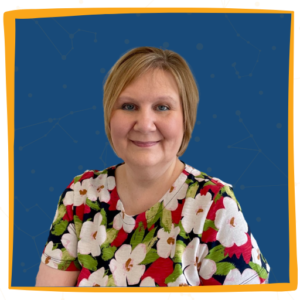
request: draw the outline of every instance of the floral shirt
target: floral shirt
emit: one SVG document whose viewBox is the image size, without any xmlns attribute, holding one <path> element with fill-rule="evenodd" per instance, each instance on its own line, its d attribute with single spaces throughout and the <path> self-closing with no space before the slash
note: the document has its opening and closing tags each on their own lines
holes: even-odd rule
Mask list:
<svg viewBox="0 0 300 300">
<path fill-rule="evenodd" d="M 115 177 L 115 170 L 120 164 L 101 171 L 89 170 L 75 177 L 60 197 L 56 213 L 42 257 L 42 262 L 53 268 L 68 271 L 80 270 L 76 286 L 92 286 L 109 287 L 140 286 L 145 287 L 166 286 L 233 285 L 266 283 L 270 269 L 257 244 L 244 217 L 230 185 L 197 170 L 186 164 L 185 168 L 166 194 L 153 206 L 145 212 L 134 216 L 127 215 L 117 192 Z"/>
</svg>

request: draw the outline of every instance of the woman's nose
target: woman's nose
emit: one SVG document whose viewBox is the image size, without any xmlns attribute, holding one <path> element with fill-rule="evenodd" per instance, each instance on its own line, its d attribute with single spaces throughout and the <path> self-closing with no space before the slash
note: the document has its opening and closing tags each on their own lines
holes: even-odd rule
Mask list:
<svg viewBox="0 0 300 300">
<path fill-rule="evenodd" d="M 135 121 L 134 130 L 139 131 L 143 133 L 151 132 L 156 130 L 156 124 L 155 126 L 156 120 L 156 118 L 154 112 L 147 110 L 141 110 L 137 112 Z"/>
</svg>

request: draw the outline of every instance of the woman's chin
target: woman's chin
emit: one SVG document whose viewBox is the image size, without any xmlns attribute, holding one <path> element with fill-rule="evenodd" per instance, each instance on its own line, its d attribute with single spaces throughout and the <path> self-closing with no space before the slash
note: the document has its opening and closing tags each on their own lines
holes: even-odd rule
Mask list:
<svg viewBox="0 0 300 300">
<path fill-rule="evenodd" d="M 157 166 L 158 165 L 164 162 L 164 158 L 160 158 L 156 155 L 135 155 L 135 157 L 127 158 L 124 159 L 125 164 L 130 165 L 137 167 L 138 166 L 142 168 L 151 167 Z"/>
</svg>

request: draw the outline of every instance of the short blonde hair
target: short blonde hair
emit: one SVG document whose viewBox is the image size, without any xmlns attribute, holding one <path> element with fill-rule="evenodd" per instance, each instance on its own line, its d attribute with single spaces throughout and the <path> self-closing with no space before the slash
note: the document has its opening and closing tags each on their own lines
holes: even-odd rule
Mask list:
<svg viewBox="0 0 300 300">
<path fill-rule="evenodd" d="M 150 69 L 160 69 L 168 72 L 172 74 L 177 84 L 182 103 L 184 126 L 184 133 L 181 145 L 176 156 L 181 156 L 185 151 L 189 143 L 196 120 L 197 112 L 197 107 L 199 100 L 199 93 L 195 79 L 186 61 L 178 54 L 170 50 L 164 50 L 153 47 L 139 47 L 131 50 L 123 55 L 115 64 L 107 74 L 103 89 L 104 90 L 103 101 L 104 112 L 105 130 L 108 139 L 114 151 L 116 152 L 111 139 L 110 122 L 112 110 L 118 97 L 125 88 L 139 76 Z"/>
</svg>

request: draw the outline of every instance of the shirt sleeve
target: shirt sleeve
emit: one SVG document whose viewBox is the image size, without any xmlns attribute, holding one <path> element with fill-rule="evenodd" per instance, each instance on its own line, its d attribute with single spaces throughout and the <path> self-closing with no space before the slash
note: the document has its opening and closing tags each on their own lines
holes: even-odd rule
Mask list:
<svg viewBox="0 0 300 300">
<path fill-rule="evenodd" d="M 44 263 L 50 267 L 60 270 L 71 271 L 81 270 L 81 266 L 78 261 L 77 252 L 77 247 L 79 235 L 80 225 L 78 217 L 74 213 L 75 206 L 74 205 L 74 192 L 73 188 L 74 184 L 74 179 L 60 196 L 55 216 L 52 224 L 50 228 L 49 236 L 44 249 L 41 260 Z"/>
<path fill-rule="evenodd" d="M 260 284 L 267 283 L 270 270 L 268 263 L 262 254 L 252 233 L 249 226 L 245 220 L 240 206 L 234 194 L 232 187 L 228 185 L 221 185 L 219 191 L 215 193 L 212 204 L 207 215 L 201 239 L 201 244 L 207 249 L 202 257 L 200 271 L 199 270 L 200 280 L 202 285 L 229 285 Z"/>
</svg>

